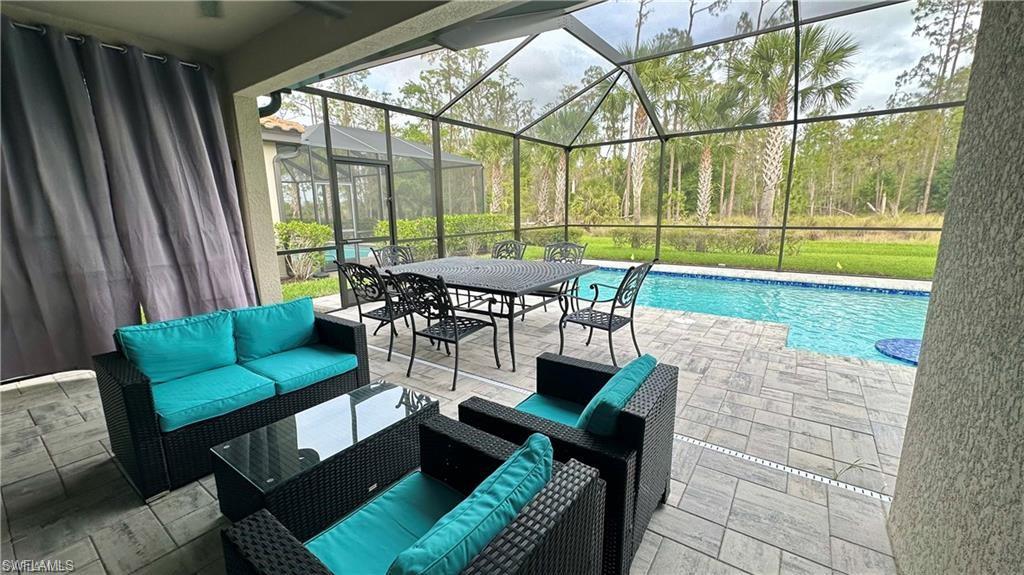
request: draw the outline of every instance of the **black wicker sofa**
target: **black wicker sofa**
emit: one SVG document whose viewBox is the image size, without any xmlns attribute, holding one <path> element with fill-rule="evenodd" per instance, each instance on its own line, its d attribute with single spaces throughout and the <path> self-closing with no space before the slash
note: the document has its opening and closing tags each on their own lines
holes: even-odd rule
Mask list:
<svg viewBox="0 0 1024 575">
<path fill-rule="evenodd" d="M 130 482 L 143 498 L 148 499 L 212 473 L 210 447 L 370 383 L 365 328 L 362 324 L 330 316 L 313 314 L 311 304 L 307 315 L 312 324 L 310 334 L 312 353 L 345 355 L 348 363 L 343 374 L 327 368 L 321 371 L 326 376 L 312 375 L 284 389 L 280 383 L 257 374 L 262 382 L 258 397 L 250 395 L 248 401 L 235 401 L 237 407 L 215 409 L 200 417 L 170 422 L 158 406 L 162 398 L 154 399 L 154 389 L 169 384 L 152 381 L 128 356 L 119 339 L 118 351 L 94 356 L 93 360 L 112 449 L 117 463 Z M 194 343 L 185 339 L 181 347 L 187 351 L 190 347 L 201 353 Z M 281 364 L 287 369 L 302 363 L 285 359 Z M 215 370 L 208 379 L 211 385 L 219 385 Z"/>
<path fill-rule="evenodd" d="M 392 561 L 386 545 L 373 540 L 380 532 L 366 529 L 332 541 L 333 546 L 348 548 L 348 553 L 377 555 L 374 569 L 357 561 L 329 567 L 331 560 L 315 547 L 324 533 L 330 533 L 360 513 L 384 511 L 372 507 L 416 474 L 469 501 L 477 487 L 492 480 L 492 473 L 516 452 L 516 445 L 442 416 L 436 416 L 419 426 L 419 471 L 404 458 L 374 450 L 366 451 L 366 466 L 386 468 L 405 478 L 388 486 L 367 490 L 357 476 L 366 469 L 355 465 L 350 473 L 338 474 L 329 493 L 308 493 L 310 501 L 325 498 L 336 502 L 339 493 L 360 492 L 344 509 L 334 507 L 328 515 L 313 509 L 285 525 L 263 508 L 222 532 L 226 570 L 229 575 L 328 575 L 335 573 L 407 572 Z M 414 572 L 447 573 L 457 569 L 466 574 L 544 574 L 584 575 L 600 573 L 605 487 L 596 470 L 577 461 L 555 462 L 545 485 L 502 525 L 492 538 L 479 540 L 480 552 L 464 550 L 454 565 L 433 557 L 430 569 Z M 457 510 L 440 518 L 430 531 L 459 520 Z"/>
<path fill-rule="evenodd" d="M 621 410 L 613 436 L 599 435 L 575 426 L 566 418 L 561 422 L 489 401 L 479 397 L 470 398 L 459 405 L 460 421 L 513 442 L 520 442 L 532 433 L 543 433 L 551 439 L 556 461 L 575 459 L 598 469 L 607 486 L 604 558 L 604 573 L 626 573 L 655 509 L 666 500 L 669 492 L 676 396 L 678 384 L 678 367 L 658 363 Z M 555 405 L 584 407 L 606 385 L 619 368 L 544 352 L 537 359 L 536 396 L 542 396 Z"/>
</svg>

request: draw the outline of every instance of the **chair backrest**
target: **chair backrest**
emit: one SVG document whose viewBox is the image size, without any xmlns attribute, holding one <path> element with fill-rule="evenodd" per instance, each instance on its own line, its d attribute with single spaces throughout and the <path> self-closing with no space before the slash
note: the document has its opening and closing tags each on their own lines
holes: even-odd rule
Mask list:
<svg viewBox="0 0 1024 575">
<path fill-rule="evenodd" d="M 495 243 L 492 249 L 492 259 L 522 260 L 525 252 L 526 244 L 515 240 L 505 240 Z"/>
<path fill-rule="evenodd" d="M 411 263 L 415 262 L 414 254 L 412 248 L 408 246 L 389 245 L 377 248 L 370 248 L 377 262 L 380 267 L 387 267 Z"/>
<path fill-rule="evenodd" d="M 547 244 L 544 251 L 544 261 L 551 262 L 571 263 L 580 264 L 582 262 L 587 245 L 582 245 L 566 241 Z"/>
<path fill-rule="evenodd" d="M 635 303 L 637 296 L 644 281 L 656 260 L 653 262 L 646 263 L 636 266 L 630 267 L 627 271 L 620 284 L 615 297 L 616 304 L 621 307 L 632 307 Z"/>
<path fill-rule="evenodd" d="M 454 316 L 454 308 L 444 280 L 440 277 L 432 277 L 410 272 L 398 274 L 392 274 L 388 271 L 390 277 L 394 283 L 401 291 L 403 299 L 407 302 L 411 303 L 416 313 L 430 321 L 434 321 Z"/>
<path fill-rule="evenodd" d="M 356 298 L 358 304 L 386 300 L 387 294 L 385 283 L 382 277 L 376 268 L 352 262 L 338 262 L 338 266 L 344 275 Z"/>
</svg>

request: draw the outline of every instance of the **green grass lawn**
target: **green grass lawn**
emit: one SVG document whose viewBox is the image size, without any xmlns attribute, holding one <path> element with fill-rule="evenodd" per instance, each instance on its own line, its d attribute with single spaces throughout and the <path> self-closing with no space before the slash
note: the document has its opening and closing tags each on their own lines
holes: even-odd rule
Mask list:
<svg viewBox="0 0 1024 575">
<path fill-rule="evenodd" d="M 799 253 L 784 255 L 783 269 L 789 271 L 875 276 L 911 279 L 932 279 L 938 246 L 932 243 L 839 241 L 829 240 L 806 240 L 801 243 Z M 778 256 L 740 253 L 714 253 L 677 250 L 668 245 L 663 245 L 660 263 L 775 270 Z M 588 244 L 587 259 L 623 261 L 642 261 L 654 258 L 654 248 L 615 247 L 611 237 L 585 236 L 580 242 Z M 283 282 L 282 291 L 286 301 L 302 297 L 317 297 L 338 293 L 337 277 L 332 276 L 297 282 Z M 543 247 L 529 246 L 526 253 L 527 259 L 540 259 L 543 255 Z"/>
<path fill-rule="evenodd" d="M 282 290 L 284 302 L 304 297 L 319 297 L 338 293 L 338 279 L 333 275 L 322 278 L 315 278 L 303 281 L 287 281 L 282 283 Z"/>
</svg>

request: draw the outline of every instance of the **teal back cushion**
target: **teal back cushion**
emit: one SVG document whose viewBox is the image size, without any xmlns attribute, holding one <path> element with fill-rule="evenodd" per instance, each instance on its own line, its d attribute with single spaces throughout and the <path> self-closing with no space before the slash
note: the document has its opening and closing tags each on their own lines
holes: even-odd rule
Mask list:
<svg viewBox="0 0 1024 575">
<path fill-rule="evenodd" d="M 588 403 L 581 414 L 576 427 L 600 435 L 609 436 L 615 433 L 619 414 L 641 385 L 653 371 L 657 363 L 654 357 L 646 354 L 629 363 L 617 372 Z"/>
<path fill-rule="evenodd" d="M 301 298 L 290 302 L 233 310 L 235 325 L 235 339 L 239 362 L 243 363 L 306 345 L 316 342 L 314 327 L 314 312 L 311 298 Z"/>
<path fill-rule="evenodd" d="M 236 363 L 236 354 L 231 312 L 222 311 L 209 314 L 147 324 L 122 327 L 115 330 L 115 338 L 126 357 L 154 383 L 160 383 Z"/>
<path fill-rule="evenodd" d="M 521 510 L 548 482 L 551 476 L 553 452 L 550 440 L 542 434 L 532 434 L 521 447 L 489 476 L 465 499 L 437 521 L 431 529 L 412 545 L 399 554 L 388 570 L 388 575 L 446 575 L 461 572 L 497 534 L 515 518 Z"/>
</svg>

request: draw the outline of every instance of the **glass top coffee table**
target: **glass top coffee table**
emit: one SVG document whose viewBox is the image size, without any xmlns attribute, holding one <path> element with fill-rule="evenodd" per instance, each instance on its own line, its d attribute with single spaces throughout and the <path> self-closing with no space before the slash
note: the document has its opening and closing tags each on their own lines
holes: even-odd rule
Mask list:
<svg viewBox="0 0 1024 575">
<path fill-rule="evenodd" d="M 314 494 L 320 499 L 327 493 L 334 502 L 358 495 L 365 499 L 366 492 L 399 479 L 382 464 L 383 458 L 374 456 L 384 450 L 391 455 L 402 454 L 398 459 L 406 471 L 412 458 L 419 464 L 418 424 L 439 412 L 438 402 L 425 394 L 384 381 L 377 381 L 211 448 L 220 507 L 225 516 L 235 522 L 261 508 L 268 508 L 285 526 L 290 515 L 299 513 L 308 514 L 311 506 L 324 505 L 323 501 L 306 500 Z"/>
</svg>

